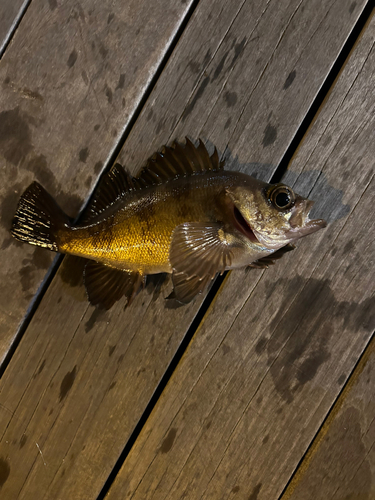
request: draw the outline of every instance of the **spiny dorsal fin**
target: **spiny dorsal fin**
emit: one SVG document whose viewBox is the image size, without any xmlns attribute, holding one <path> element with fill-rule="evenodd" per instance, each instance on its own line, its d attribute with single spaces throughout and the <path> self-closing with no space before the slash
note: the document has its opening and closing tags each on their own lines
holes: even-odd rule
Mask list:
<svg viewBox="0 0 375 500">
<path fill-rule="evenodd" d="M 199 138 L 199 143 L 197 147 L 186 137 L 186 144 L 182 145 L 176 141 L 170 147 L 164 146 L 161 151 L 153 155 L 148 161 L 146 165 L 140 172 L 138 176 L 139 181 L 144 181 L 147 186 L 161 184 L 169 180 L 188 175 L 193 175 L 201 172 L 222 170 L 224 165 L 223 162 L 219 162 L 219 158 L 216 148 L 211 157 L 203 143 Z"/>
<path fill-rule="evenodd" d="M 93 198 L 87 208 L 87 211 L 80 222 L 86 222 L 103 212 L 117 200 L 123 196 L 124 194 L 137 188 L 135 180 L 118 162 L 112 166 L 109 172 L 105 174 L 101 180 L 98 188 L 94 194 Z"/>
</svg>

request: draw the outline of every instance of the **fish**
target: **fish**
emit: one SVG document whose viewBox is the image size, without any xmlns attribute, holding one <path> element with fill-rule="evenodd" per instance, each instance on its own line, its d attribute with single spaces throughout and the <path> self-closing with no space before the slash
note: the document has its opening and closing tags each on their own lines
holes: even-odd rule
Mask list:
<svg viewBox="0 0 375 500">
<path fill-rule="evenodd" d="M 11 232 L 16 239 L 51 250 L 88 259 L 84 269 L 84 283 L 90 304 L 108 309 L 125 295 L 127 306 L 144 285 L 146 276 L 164 273 L 172 274 L 173 292 L 169 297 L 183 304 L 188 303 L 205 290 L 218 273 L 222 274 L 227 270 L 250 267 L 266 268 L 294 248 L 295 241 L 326 226 L 326 222 L 321 219 L 310 220 L 309 215 L 313 202 L 295 193 L 292 188 L 282 183 L 270 184 L 243 173 L 224 169 L 224 161 L 220 161 L 217 150 L 210 155 L 200 138 L 197 146 L 186 137 L 184 144 L 176 141 L 154 154 L 136 176 L 131 176 L 124 167 L 117 163 L 103 177 L 82 219 L 76 224 L 66 215 L 53 198 L 39 183 L 33 182 L 21 196 L 13 221 Z"/>
</svg>

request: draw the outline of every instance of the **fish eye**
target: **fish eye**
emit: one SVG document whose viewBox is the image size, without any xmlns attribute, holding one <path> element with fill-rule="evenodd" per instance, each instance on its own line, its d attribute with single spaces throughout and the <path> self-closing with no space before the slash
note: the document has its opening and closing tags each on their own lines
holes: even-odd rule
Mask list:
<svg viewBox="0 0 375 500">
<path fill-rule="evenodd" d="M 289 187 L 282 185 L 278 185 L 272 189 L 269 194 L 269 199 L 274 206 L 276 208 L 280 210 L 285 210 L 291 208 L 294 204 L 295 200 L 295 196 L 293 191 Z"/>
</svg>

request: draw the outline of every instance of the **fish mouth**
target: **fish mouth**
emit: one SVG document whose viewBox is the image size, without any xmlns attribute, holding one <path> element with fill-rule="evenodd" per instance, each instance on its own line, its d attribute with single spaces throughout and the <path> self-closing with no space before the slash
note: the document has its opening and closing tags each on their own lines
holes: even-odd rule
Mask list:
<svg viewBox="0 0 375 500">
<path fill-rule="evenodd" d="M 255 243 L 259 243 L 259 241 L 250 225 L 243 216 L 238 208 L 234 205 L 234 211 L 233 209 L 235 227 L 248 238 L 251 242 Z"/>
</svg>

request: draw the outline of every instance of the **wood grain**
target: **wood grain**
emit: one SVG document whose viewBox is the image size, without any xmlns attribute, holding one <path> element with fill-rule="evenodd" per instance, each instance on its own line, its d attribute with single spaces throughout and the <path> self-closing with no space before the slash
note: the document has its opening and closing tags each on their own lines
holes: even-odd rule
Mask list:
<svg viewBox="0 0 375 500">
<path fill-rule="evenodd" d="M 0 56 L 5 49 L 5 47 L 9 42 L 9 40 L 14 32 L 16 24 L 17 24 L 25 9 L 30 0 L 2 0 L 0 4 Z"/>
<path fill-rule="evenodd" d="M 231 498 L 266 500 L 278 498 L 312 440 L 375 330 L 374 301 L 374 240 L 368 236 L 374 233 L 374 144 L 373 140 L 375 100 L 371 87 L 375 70 L 374 34 L 375 19 L 372 19 L 294 159 L 286 177 L 297 189 L 317 202 L 316 215 L 326 216 L 330 223 L 327 229 L 299 243 L 298 248 L 269 270 L 230 274 L 131 451 L 107 496 L 108 500 L 123 498 L 200 498 L 204 499 Z M 356 456 L 359 476 L 348 476 L 349 497 L 365 473 L 367 486 L 372 484 L 372 461 L 367 456 L 373 441 L 370 436 L 366 447 L 345 441 L 337 453 Z M 371 433 L 373 413 L 369 405 L 369 416 L 363 428 Z M 338 489 L 331 498 L 343 500 L 344 489 Z M 314 498 L 324 498 L 318 493 L 316 489 Z M 371 498 L 368 489 L 363 498 Z M 360 431 L 357 424 L 355 431 L 357 438 Z M 321 472 L 327 464 L 320 462 Z"/>
<path fill-rule="evenodd" d="M 375 470 L 374 424 L 375 404 L 373 396 L 375 389 L 375 343 L 373 338 L 370 344 L 344 390 L 317 436 L 288 488 L 281 500 L 306 500 L 318 498 L 337 500 L 370 500 L 375 497 L 375 487 L 373 481 Z"/>
<path fill-rule="evenodd" d="M 9 470 L 1 492 L 19 498 L 93 498 L 97 495 L 122 450 L 200 306 L 201 298 L 186 307 L 174 309 L 163 299 L 169 292 L 166 284 L 159 296 L 146 292 L 138 296 L 130 308 L 124 311 L 121 302 L 104 315 L 88 305 L 78 278 L 78 269 L 61 268 L 44 297 L 0 383 L 0 410 L 1 453 Z M 268 180 L 306 113 L 365 3 L 357 3 L 353 9 L 350 2 L 295 1 L 251 2 L 201 1 L 123 148 L 120 158 L 134 172 L 154 149 L 176 135 L 191 134 L 194 138 L 205 128 L 204 136 L 220 139 L 213 133 L 219 122 L 212 117 L 227 117 L 221 122 L 223 137 L 217 142 L 221 150 L 230 142 L 226 156 L 231 167 L 257 171 L 259 175 Z M 225 286 L 217 321 L 222 328 L 233 320 L 263 273 L 256 271 L 245 277 L 240 273 L 234 283 L 231 276 Z M 216 371 L 212 385 L 201 387 L 202 401 L 219 398 L 221 387 L 227 383 L 227 365 L 222 374 Z M 162 422 L 158 428 L 168 437 L 160 453 L 164 460 L 170 459 L 177 432 Z M 183 417 L 200 429 L 202 425 L 194 419 L 200 406 L 184 408 Z M 200 350 L 201 344 L 197 346 L 194 362 L 198 368 L 209 352 Z M 244 128 L 255 130 L 245 142 L 237 143 Z M 200 343 L 216 336 L 215 327 L 209 335 L 197 335 Z M 275 297 L 271 314 L 276 315 L 282 299 Z M 302 78 L 298 85 L 291 84 L 293 71 Z M 177 404 L 185 389 L 175 393 Z M 248 376 L 236 381 L 242 388 Z M 318 251 L 313 256 L 318 262 L 322 255 Z M 213 125 L 204 125 L 209 115 Z M 326 43 L 327 33 L 331 33 L 330 44 Z M 231 116 L 234 124 L 225 125 Z M 252 35 L 257 45 L 251 46 Z M 260 312 L 256 320 L 263 321 Z M 132 492 L 137 488 L 132 480 Z"/>
<path fill-rule="evenodd" d="M 107 2 L 85 0 L 78 3 L 72 0 L 64 2 L 33 0 L 0 64 L 0 161 L 2 176 L 0 191 L 1 217 L 0 237 L 3 263 L 0 273 L 0 362 L 4 357 L 31 302 L 55 256 L 38 248 L 21 244 L 12 238 L 9 231 L 18 200 L 24 189 L 34 180 L 39 181 L 57 200 L 70 215 L 76 216 L 84 201 L 89 195 L 100 173 L 110 157 L 169 46 L 191 2 L 177 3 L 171 0 L 151 4 L 147 1 Z"/>
</svg>

